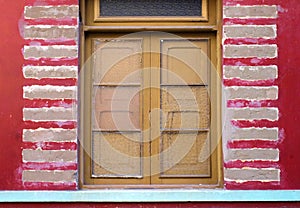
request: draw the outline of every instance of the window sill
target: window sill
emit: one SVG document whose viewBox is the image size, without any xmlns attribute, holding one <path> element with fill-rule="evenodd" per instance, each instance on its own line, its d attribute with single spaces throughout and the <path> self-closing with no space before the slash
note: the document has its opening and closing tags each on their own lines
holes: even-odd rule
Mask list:
<svg viewBox="0 0 300 208">
<path fill-rule="evenodd" d="M 242 201 L 251 202 L 257 201 L 264 202 L 274 202 L 285 201 L 287 202 L 300 201 L 300 190 L 231 190 L 182 190 L 178 189 L 174 190 L 159 190 L 138 189 L 134 190 L 89 190 L 67 191 L 0 191 L 0 202 L 244 202 Z"/>
</svg>

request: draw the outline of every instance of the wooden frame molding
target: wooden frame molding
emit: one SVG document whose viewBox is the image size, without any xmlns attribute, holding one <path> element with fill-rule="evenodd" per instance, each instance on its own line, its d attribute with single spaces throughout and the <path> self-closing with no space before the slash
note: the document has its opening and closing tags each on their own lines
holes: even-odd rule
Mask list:
<svg viewBox="0 0 300 208">
<path fill-rule="evenodd" d="M 193 22 L 208 21 L 208 10 L 207 12 L 208 7 L 207 0 L 202 0 L 202 6 L 201 4 L 202 12 L 201 10 L 202 15 L 200 16 L 193 16 L 179 17 L 173 16 L 168 17 L 160 16 L 142 17 L 138 16 L 114 17 L 105 17 L 100 16 L 100 8 L 101 0 L 95 0 L 94 3 L 94 22 L 151 22 L 149 21 L 158 22 L 166 22 L 170 21 L 170 22 L 174 21 L 177 22 L 180 17 L 180 21 L 189 22 Z"/>
<path fill-rule="evenodd" d="M 217 8 L 219 8 L 218 2 L 219 0 L 210 1 L 206 0 L 202 0 L 202 16 L 192 16 L 160 17 L 150 16 L 138 17 L 99 17 L 99 13 L 100 7 L 99 8 L 100 0 L 83 0 L 81 3 L 81 10 L 83 25 L 83 30 L 88 31 L 95 31 L 99 30 L 103 31 L 110 32 L 114 30 L 120 31 L 122 28 L 122 32 L 131 31 L 143 31 L 147 30 L 166 31 L 199 31 L 218 31 L 217 25 L 220 23 L 218 21 L 219 17 Z M 86 11 L 92 11 L 90 12 L 84 12 Z"/>
<path fill-rule="evenodd" d="M 190 40 L 207 40 L 207 55 L 214 68 L 216 69 L 213 76 L 209 75 L 209 84 L 208 89 L 210 96 L 209 100 L 215 104 L 209 106 L 210 116 L 213 117 L 208 135 L 212 139 L 209 145 L 214 147 L 211 153 L 210 160 L 212 165 L 209 168 L 211 172 L 212 176 L 207 176 L 197 182 L 193 179 L 184 179 L 183 176 L 165 176 L 158 174 L 153 175 L 149 167 L 157 165 L 161 168 L 160 161 L 150 161 L 146 160 L 141 163 L 145 165 L 142 169 L 151 175 L 141 179 L 135 177 L 126 179 L 126 175 L 114 178 L 109 176 L 103 177 L 100 181 L 92 172 L 92 155 L 91 157 L 93 127 L 91 123 L 92 105 L 92 89 L 95 85 L 93 78 L 93 71 L 90 62 L 87 69 L 82 70 L 80 91 L 81 102 L 80 111 L 80 138 L 81 142 L 80 149 L 80 174 L 79 181 L 80 187 L 85 189 L 122 188 L 197 188 L 217 188 L 223 186 L 222 146 L 221 137 L 221 90 L 219 77 L 214 77 L 219 75 L 221 70 L 221 49 L 219 48 L 221 39 L 221 27 L 219 19 L 221 18 L 221 0 L 210 1 L 202 0 L 204 10 L 203 15 L 206 18 L 182 17 L 167 17 L 163 18 L 151 17 L 131 17 L 127 18 L 119 17 L 98 17 L 94 15 L 99 13 L 99 6 L 100 0 L 85 0 L 81 2 L 81 12 L 83 16 L 82 22 L 81 51 L 81 64 L 85 65 L 89 58 L 94 52 L 93 41 L 107 40 L 121 37 L 125 34 L 125 39 L 130 32 L 141 32 L 145 31 L 144 36 L 128 36 L 133 39 L 142 37 L 144 42 L 141 46 L 142 50 L 141 61 L 143 68 L 161 68 L 162 57 L 160 57 L 161 41 L 168 40 L 176 40 L 175 36 L 148 37 L 148 33 L 151 36 L 151 32 L 145 32 L 150 30 L 166 32 L 171 32 L 177 36 Z M 160 70 L 148 70 L 142 76 L 142 80 L 141 87 L 150 89 L 140 92 L 140 123 L 143 129 L 150 127 L 150 135 L 162 134 L 160 127 L 155 125 L 154 119 L 146 115 L 154 108 L 161 108 L 161 92 L 155 92 L 164 87 L 160 83 Z M 151 143 L 141 145 L 142 152 L 141 156 L 146 158 L 152 155 L 158 155 L 162 150 L 160 137 L 156 137 Z M 143 135 L 148 142 L 153 139 L 151 136 Z M 98 86 L 107 87 L 105 83 Z M 153 116 L 161 119 L 159 115 Z M 150 104 L 144 106 L 147 101 Z M 141 120 L 149 120 L 147 123 Z M 90 168 L 85 168 L 87 164 Z M 87 153 L 85 149 L 89 149 Z"/>
</svg>

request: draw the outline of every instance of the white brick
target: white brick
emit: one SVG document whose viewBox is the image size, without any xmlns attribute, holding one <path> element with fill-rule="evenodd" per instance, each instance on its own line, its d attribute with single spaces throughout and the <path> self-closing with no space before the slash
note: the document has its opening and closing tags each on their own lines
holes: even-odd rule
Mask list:
<svg viewBox="0 0 300 208">
<path fill-rule="evenodd" d="M 224 38 L 268 38 L 266 39 L 275 38 L 277 35 L 277 29 L 276 25 L 226 25 L 223 27 L 224 33 Z"/>
<path fill-rule="evenodd" d="M 275 5 L 268 6 L 266 5 L 254 5 L 252 6 L 225 6 L 223 9 L 223 13 L 224 17 L 229 18 L 277 18 L 277 6 Z"/>
<path fill-rule="evenodd" d="M 35 150 L 27 149 L 22 150 L 23 162 L 76 162 L 77 160 L 77 151 L 71 150 L 38 150 L 40 149 Z"/>
<path fill-rule="evenodd" d="M 27 39 L 40 39 L 45 40 L 49 39 L 62 40 L 70 39 L 73 40 L 77 40 L 77 34 L 78 30 L 77 26 L 59 25 L 60 26 L 48 25 L 28 25 L 30 26 L 25 26 L 24 31 L 24 38 Z"/>
<path fill-rule="evenodd" d="M 279 159 L 279 151 L 278 149 L 258 148 L 253 148 L 251 149 L 227 149 L 225 156 L 225 161 L 234 161 L 238 160 L 245 161 L 256 161 L 254 160 L 263 161 L 278 161 Z"/>
<path fill-rule="evenodd" d="M 224 78 L 229 79 L 237 78 L 242 80 L 253 81 L 265 80 L 276 79 L 278 76 L 278 67 L 275 65 L 272 65 L 268 66 L 225 66 L 223 67 L 224 71 Z"/>
<path fill-rule="evenodd" d="M 24 54 L 23 54 L 25 59 L 30 59 L 49 58 L 77 58 L 78 56 L 78 46 L 58 45 L 53 45 L 51 46 L 24 46 Z"/>
<path fill-rule="evenodd" d="M 251 87 L 238 86 L 235 86 L 231 87 L 226 87 L 225 89 L 225 93 L 226 99 L 235 99 L 254 100 L 274 100 L 278 99 L 278 88 L 277 86 L 265 87 L 255 87 L 251 86 Z"/>
<path fill-rule="evenodd" d="M 26 142 L 76 142 L 77 134 L 77 133 L 76 129 L 71 129 L 53 128 L 47 129 L 43 128 L 39 128 L 37 129 L 24 129 L 23 132 L 23 141 Z"/>
<path fill-rule="evenodd" d="M 229 118 L 237 120 L 257 120 L 264 119 L 271 120 L 273 121 L 278 120 L 278 116 L 279 112 L 278 113 L 278 108 L 271 108 L 265 107 L 267 108 L 228 108 L 225 112 Z"/>
<path fill-rule="evenodd" d="M 24 170 L 22 174 L 22 181 L 25 182 L 51 182 L 56 183 L 60 182 L 69 183 L 75 183 L 76 181 L 76 171 L 72 170 L 53 170 L 55 171 L 47 170 Z"/>
<path fill-rule="evenodd" d="M 240 169 L 236 168 L 232 168 L 230 169 L 225 169 L 224 171 L 224 175 L 225 181 L 234 181 L 242 183 L 242 182 L 253 181 L 269 182 L 272 181 L 280 181 L 280 171 L 279 169 L 271 168 L 259 168 L 261 169 L 255 168 L 246 168 Z"/>
<path fill-rule="evenodd" d="M 79 7 L 76 5 L 64 5 L 62 6 L 25 6 L 24 13 L 25 20 L 26 19 L 46 18 L 72 18 L 78 17 L 79 11 Z"/>
<path fill-rule="evenodd" d="M 78 68 L 77 66 L 23 66 L 23 74 L 25 78 L 37 79 L 48 78 L 55 78 L 59 79 L 72 78 L 77 78 L 77 74 Z"/>
<path fill-rule="evenodd" d="M 75 86 L 57 86 L 47 85 L 43 86 L 39 85 L 34 85 L 30 86 L 24 86 L 23 89 L 23 98 L 30 99 L 54 99 L 52 100 L 59 99 L 76 99 L 77 97 L 77 87 Z"/>
<path fill-rule="evenodd" d="M 273 44 L 269 44 L 271 45 L 225 45 L 224 48 L 224 57 L 227 58 L 255 58 L 253 57 L 262 58 L 276 58 L 278 55 L 277 49 L 277 45 Z"/>
<path fill-rule="evenodd" d="M 278 140 L 278 128 L 257 128 L 253 127 L 251 128 L 237 128 L 232 131 L 230 139 L 233 140 L 258 140 L 256 139 L 263 140 Z"/>
<path fill-rule="evenodd" d="M 36 121 L 76 121 L 76 108 L 71 108 L 55 107 L 52 107 L 48 108 L 24 108 L 23 111 L 23 117 L 24 121 L 29 121 L 27 120 Z"/>
</svg>

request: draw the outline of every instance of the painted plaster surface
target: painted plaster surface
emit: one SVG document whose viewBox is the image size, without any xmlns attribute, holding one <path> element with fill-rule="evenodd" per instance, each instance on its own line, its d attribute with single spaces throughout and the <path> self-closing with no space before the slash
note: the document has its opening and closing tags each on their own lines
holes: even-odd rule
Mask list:
<svg viewBox="0 0 300 208">
<path fill-rule="evenodd" d="M 77 182 L 78 157 L 77 152 L 77 100 L 78 40 L 78 12 L 79 6 L 77 0 L 43 0 L 7 1 L 3 1 L 0 9 L 1 27 L 0 61 L 1 65 L 0 74 L 0 135 L 1 139 L 0 152 L 0 190 L 76 190 L 79 186 Z M 226 121 L 223 139 L 225 189 L 300 189 L 300 178 L 296 176 L 300 169 L 299 149 L 300 143 L 299 137 L 300 133 L 299 123 L 300 115 L 299 106 L 300 100 L 299 69 L 300 62 L 298 47 L 300 38 L 299 17 L 300 5 L 298 0 L 268 0 L 224 0 L 223 37 L 223 81 L 226 98 Z"/>
</svg>

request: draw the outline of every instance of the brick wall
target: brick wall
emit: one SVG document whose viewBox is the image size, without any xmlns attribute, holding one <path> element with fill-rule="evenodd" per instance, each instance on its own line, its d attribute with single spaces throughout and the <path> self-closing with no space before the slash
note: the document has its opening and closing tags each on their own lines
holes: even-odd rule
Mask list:
<svg viewBox="0 0 300 208">
<path fill-rule="evenodd" d="M 278 147 L 279 137 L 279 130 L 277 122 L 279 118 L 280 113 L 276 104 L 279 90 L 275 80 L 278 78 L 278 66 L 275 64 L 278 57 L 277 36 L 277 26 L 278 8 L 276 4 L 265 5 L 262 1 L 232 1 L 228 0 L 224 2 L 223 13 L 223 73 L 224 95 L 226 106 L 224 109 L 223 150 L 224 154 L 224 173 L 225 187 L 228 189 L 246 189 L 250 188 L 259 189 L 274 188 L 280 186 L 280 176 L 281 172 L 279 164 L 280 152 Z"/>
<path fill-rule="evenodd" d="M 276 4 L 264 5 L 261 1 L 255 0 L 242 2 L 231 0 L 224 0 L 223 16 L 223 79 L 224 89 L 223 96 L 227 104 L 223 109 L 224 113 L 223 144 L 225 189 L 243 189 L 251 187 L 256 189 L 279 187 L 281 170 L 279 165 L 280 153 L 278 146 L 279 138 L 279 129 L 277 123 L 280 113 L 276 105 L 279 91 L 276 81 L 278 77 L 278 69 L 276 62 L 278 57 L 277 36 L 277 26 L 278 8 Z M 23 34 L 25 42 L 23 53 L 24 58 L 23 75 L 26 80 L 23 89 L 23 97 L 24 101 L 23 116 L 25 126 L 23 130 L 22 165 L 22 181 L 25 189 L 77 189 L 77 177 L 77 102 L 78 38 L 78 0 L 28 0 L 24 9 L 24 29 Z"/>
<path fill-rule="evenodd" d="M 77 189 L 77 132 L 76 128 L 77 120 L 77 85 L 78 63 L 78 2 L 74 0 L 65 0 L 55 1 L 51 0 L 33 1 L 28 0 L 24 9 L 24 27 L 23 36 L 25 40 L 25 44 L 23 50 L 24 61 L 23 70 L 23 75 L 26 80 L 23 89 L 23 97 L 25 105 L 23 109 L 23 118 L 25 125 L 22 137 L 23 141 L 22 160 L 23 164 L 22 181 L 25 189 Z"/>
</svg>

